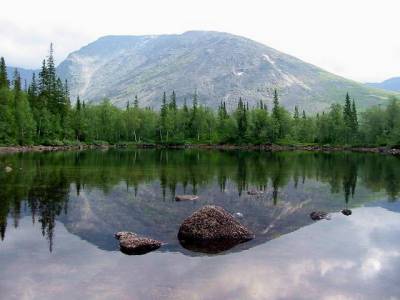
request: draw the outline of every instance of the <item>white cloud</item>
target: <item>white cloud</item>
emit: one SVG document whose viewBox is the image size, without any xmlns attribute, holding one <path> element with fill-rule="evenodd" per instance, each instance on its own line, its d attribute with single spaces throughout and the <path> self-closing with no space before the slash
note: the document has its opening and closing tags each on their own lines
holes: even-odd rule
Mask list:
<svg viewBox="0 0 400 300">
<path fill-rule="evenodd" d="M 396 0 L 302 0 L 249 0 L 245 1 L 219 0 L 187 1 L 175 0 L 165 1 L 159 0 L 137 1 L 120 0 L 114 1 L 85 1 L 75 0 L 54 2 L 49 0 L 27 1 L 5 1 L 0 12 L 0 55 L 5 56 L 9 64 L 27 67 L 38 67 L 43 56 L 47 54 L 48 43 L 54 42 L 56 47 L 57 61 L 61 61 L 70 52 L 75 50 L 101 36 L 111 34 L 145 34 L 178 33 L 194 29 L 224 31 L 248 37 L 303 59 L 340 75 L 361 81 L 371 81 L 382 80 L 391 76 L 400 76 L 400 39 L 398 39 L 398 11 L 400 11 L 400 2 Z"/>
</svg>

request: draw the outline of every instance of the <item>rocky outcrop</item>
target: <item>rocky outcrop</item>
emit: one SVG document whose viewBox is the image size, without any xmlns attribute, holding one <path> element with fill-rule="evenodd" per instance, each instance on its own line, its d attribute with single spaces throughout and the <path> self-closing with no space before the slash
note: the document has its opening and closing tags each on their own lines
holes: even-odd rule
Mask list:
<svg viewBox="0 0 400 300">
<path fill-rule="evenodd" d="M 198 200 L 199 198 L 199 196 L 195 195 L 177 195 L 176 197 L 175 195 L 175 200 L 178 201 L 191 201 Z"/>
<path fill-rule="evenodd" d="M 163 244 L 159 241 L 150 238 L 138 236 L 137 234 L 130 232 L 117 232 L 114 237 L 119 240 L 120 249 L 123 253 L 127 254 L 132 255 L 144 254 L 157 249 Z"/>
<path fill-rule="evenodd" d="M 250 240 L 254 238 L 254 234 L 248 229 L 241 224 L 229 213 L 222 208 L 217 206 L 207 205 L 195 212 L 183 222 L 179 229 L 178 238 L 183 246 L 191 250 L 211 253 L 215 253 L 229 249 L 236 245 Z"/>
</svg>

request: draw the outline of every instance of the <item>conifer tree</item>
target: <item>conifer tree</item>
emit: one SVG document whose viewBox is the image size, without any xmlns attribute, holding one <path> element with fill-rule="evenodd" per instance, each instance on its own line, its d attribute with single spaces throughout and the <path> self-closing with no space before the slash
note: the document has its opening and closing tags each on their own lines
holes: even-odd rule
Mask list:
<svg viewBox="0 0 400 300">
<path fill-rule="evenodd" d="M 169 106 L 171 110 L 175 111 L 177 110 L 176 95 L 174 90 L 171 95 L 171 101 Z"/>
<path fill-rule="evenodd" d="M 134 104 L 134 108 L 139 108 L 139 102 L 138 97 L 139 96 L 135 95 Z"/>
<path fill-rule="evenodd" d="M 299 107 L 295 106 L 295 109 L 293 117 L 295 121 L 299 120 L 299 113 L 298 108 Z"/>
<path fill-rule="evenodd" d="M 0 89 L 3 88 L 9 88 L 9 82 L 7 74 L 7 69 L 6 65 L 5 60 L 2 56 L 0 59 Z"/>
<path fill-rule="evenodd" d="M 279 120 L 280 115 L 279 112 L 279 100 L 278 93 L 276 89 L 274 89 L 273 104 L 273 109 L 272 113 L 274 118 L 277 120 Z"/>
<path fill-rule="evenodd" d="M 356 133 L 358 130 L 358 119 L 356 107 L 354 99 L 353 98 L 352 107 L 352 119 L 353 131 Z"/>
<path fill-rule="evenodd" d="M 351 106 L 351 102 L 349 94 L 347 93 L 346 95 L 344 108 L 343 111 L 343 115 L 346 126 L 351 128 L 352 126 L 352 120 L 353 118 Z"/>
</svg>

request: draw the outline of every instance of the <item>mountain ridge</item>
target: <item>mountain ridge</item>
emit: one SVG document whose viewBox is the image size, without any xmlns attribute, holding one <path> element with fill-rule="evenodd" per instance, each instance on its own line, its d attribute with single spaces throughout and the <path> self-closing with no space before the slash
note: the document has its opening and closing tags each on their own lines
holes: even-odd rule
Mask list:
<svg viewBox="0 0 400 300">
<path fill-rule="evenodd" d="M 163 91 L 170 93 L 174 90 L 177 95 L 177 103 L 182 105 L 185 99 L 190 102 L 196 90 L 200 103 L 215 108 L 223 101 L 227 102 L 228 107 L 234 107 L 240 97 L 253 106 L 261 100 L 271 106 L 273 89 L 278 89 L 282 105 L 288 109 L 293 109 L 295 105 L 310 112 L 318 112 L 326 109 L 333 103 L 341 103 L 348 91 L 361 109 L 374 105 L 384 103 L 389 96 L 398 94 L 373 88 L 328 72 L 320 68 L 248 38 L 218 31 L 188 31 L 181 34 L 159 35 L 110 35 L 101 37 L 71 53 L 57 67 L 58 76 L 68 80 L 73 101 L 78 96 L 92 103 L 98 103 L 107 97 L 114 104 L 122 108 L 138 94 L 141 105 L 160 108 Z"/>
<path fill-rule="evenodd" d="M 366 85 L 371 87 L 378 88 L 389 91 L 400 92 L 400 77 L 393 77 L 391 78 L 390 78 L 381 82 L 370 83 L 366 83 Z"/>
</svg>

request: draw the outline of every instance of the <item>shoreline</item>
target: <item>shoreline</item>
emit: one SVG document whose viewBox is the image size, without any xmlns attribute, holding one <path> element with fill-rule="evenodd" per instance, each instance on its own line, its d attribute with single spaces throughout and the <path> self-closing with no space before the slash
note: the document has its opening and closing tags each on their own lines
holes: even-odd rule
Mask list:
<svg viewBox="0 0 400 300">
<path fill-rule="evenodd" d="M 255 145 L 233 145 L 227 144 L 223 145 L 211 144 L 196 144 L 174 145 L 150 144 L 118 145 L 91 145 L 81 144 L 83 145 L 63 146 L 45 146 L 41 145 L 29 146 L 0 146 L 0 154 L 24 153 L 31 152 L 45 152 L 68 151 L 78 151 L 92 149 L 98 149 L 121 148 L 123 149 L 128 148 L 149 149 L 153 148 L 160 149 L 187 149 L 232 150 L 245 150 L 277 152 L 284 151 L 298 151 L 321 152 L 348 152 L 371 153 L 377 153 L 393 155 L 400 155 L 400 149 L 387 147 L 357 147 L 335 146 L 329 146 L 307 145 L 303 146 L 299 145 L 277 145 L 273 144 Z"/>
<path fill-rule="evenodd" d="M 46 152 L 69 151 L 77 151 L 91 149 L 107 149 L 115 146 L 105 145 L 85 145 L 63 146 L 49 146 L 39 145 L 36 145 L 32 146 L 0 146 L 0 154 L 26 153 L 31 152 Z"/>
</svg>

